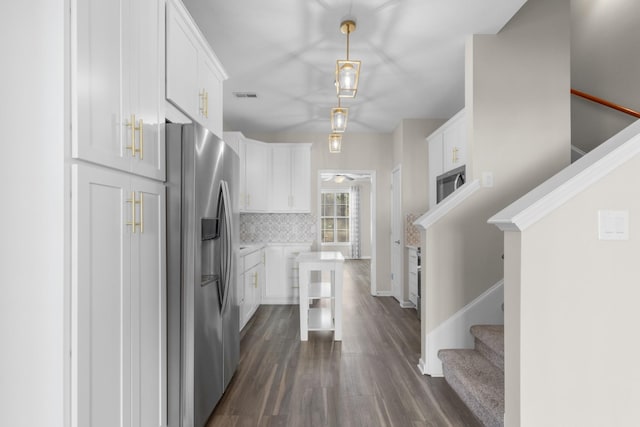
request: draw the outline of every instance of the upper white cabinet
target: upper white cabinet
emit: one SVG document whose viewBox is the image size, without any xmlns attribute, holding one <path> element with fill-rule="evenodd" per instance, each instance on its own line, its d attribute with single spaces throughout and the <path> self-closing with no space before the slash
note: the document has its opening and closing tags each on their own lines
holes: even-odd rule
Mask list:
<svg viewBox="0 0 640 427">
<path fill-rule="evenodd" d="M 435 131 L 427 137 L 428 149 L 429 156 L 428 160 L 429 172 L 429 208 L 436 206 L 437 196 L 436 185 L 438 176 L 451 170 L 466 164 L 466 153 L 467 149 L 466 134 L 466 124 L 464 110 L 462 110 L 454 116 Z"/>
<path fill-rule="evenodd" d="M 163 2 L 158 0 L 124 0 L 116 1 L 85 0 L 72 3 L 71 47 L 72 103 L 72 153 L 73 157 L 159 180 L 165 180 L 164 123 L 165 119 L 164 108 L 165 97 L 164 86 L 164 45 L 165 11 Z"/>
<path fill-rule="evenodd" d="M 72 427 L 126 426 L 166 426 L 166 344 L 165 211 L 165 188 L 162 183 L 92 165 L 78 164 L 72 166 L 72 216 L 71 341 L 72 367 Z"/>
<path fill-rule="evenodd" d="M 166 59 L 166 96 L 169 101 L 194 120 L 200 123 L 217 135 L 221 137 L 223 128 L 222 99 L 222 82 L 228 78 L 221 64 L 181 1 L 177 0 L 169 0 L 167 4 Z"/>
<path fill-rule="evenodd" d="M 310 180 L 311 144 L 270 144 L 271 154 L 271 176 L 270 183 L 269 212 L 310 212 Z"/>
<path fill-rule="evenodd" d="M 267 143 L 245 138 L 241 132 L 224 132 L 224 138 L 226 143 L 232 147 L 237 147 L 240 159 L 240 192 L 239 196 L 241 212 L 292 212 L 305 213 L 310 212 L 311 157 L 311 144 L 305 143 Z"/>
</svg>

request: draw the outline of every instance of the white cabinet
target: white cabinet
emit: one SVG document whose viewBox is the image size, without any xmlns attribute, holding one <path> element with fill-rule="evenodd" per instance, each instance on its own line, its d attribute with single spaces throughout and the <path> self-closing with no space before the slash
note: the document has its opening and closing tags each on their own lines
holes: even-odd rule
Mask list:
<svg viewBox="0 0 640 427">
<path fill-rule="evenodd" d="M 165 119 L 164 108 L 165 97 L 164 88 L 164 27 L 165 18 L 163 2 L 156 0 L 125 0 L 110 2 L 95 0 L 76 1 L 72 5 L 71 45 L 72 107 L 72 153 L 73 157 L 159 180 L 165 180 L 164 123 Z"/>
<path fill-rule="evenodd" d="M 418 286 L 419 281 L 418 278 L 419 271 L 418 268 L 418 261 L 417 248 L 412 247 L 408 247 L 407 250 L 408 274 L 408 281 L 409 301 L 415 305 L 413 306 L 417 306 Z"/>
<path fill-rule="evenodd" d="M 311 176 L 310 172 L 311 152 L 311 144 L 269 144 L 271 152 L 271 170 L 269 208 L 269 212 L 310 212 L 310 188 Z"/>
<path fill-rule="evenodd" d="M 462 110 L 430 135 L 426 138 L 428 146 L 429 205 L 430 209 L 436 206 L 437 202 L 437 176 L 466 164 L 466 153 L 467 149 L 466 136 L 466 124 L 464 110 Z"/>
<path fill-rule="evenodd" d="M 166 98 L 187 115 L 207 128 L 220 137 L 223 129 L 222 102 L 222 82 L 228 77 L 219 61 L 180 0 L 168 0 L 167 4 L 166 59 Z"/>
<path fill-rule="evenodd" d="M 238 284 L 240 312 L 240 330 L 242 330 L 246 324 L 251 318 L 261 303 L 262 291 L 265 279 L 264 266 L 264 249 L 259 248 L 254 251 L 245 254 L 240 257 L 240 271 Z"/>
<path fill-rule="evenodd" d="M 262 304 L 296 304 L 298 300 L 299 282 L 298 266 L 295 260 L 300 253 L 309 252 L 311 248 L 310 244 L 294 245 L 270 245 L 265 248 L 265 285 L 263 289 Z"/>
<path fill-rule="evenodd" d="M 166 426 L 166 379 L 165 244 L 165 189 L 163 184 L 95 166 L 72 165 L 72 268 L 71 321 L 72 387 L 73 391 L 72 410 L 73 426 Z"/>
<path fill-rule="evenodd" d="M 268 210 L 269 190 L 269 150 L 267 145 L 260 142 L 247 139 L 243 139 L 240 144 L 240 187 L 241 191 L 240 200 L 240 211 L 249 212 L 264 212 Z"/>
</svg>

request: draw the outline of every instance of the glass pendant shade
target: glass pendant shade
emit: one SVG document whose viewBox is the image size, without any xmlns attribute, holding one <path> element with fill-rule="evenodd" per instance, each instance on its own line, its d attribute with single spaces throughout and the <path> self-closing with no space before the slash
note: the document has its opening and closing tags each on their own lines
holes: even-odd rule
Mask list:
<svg viewBox="0 0 640 427">
<path fill-rule="evenodd" d="M 348 108 L 336 107 L 338 108 L 332 108 L 331 113 L 331 127 L 333 133 L 341 133 L 346 130 L 348 113 Z"/>
<path fill-rule="evenodd" d="M 342 60 L 338 60 L 336 64 L 336 85 L 338 98 L 352 98 L 356 96 L 358 85 L 361 61 Z"/>
<path fill-rule="evenodd" d="M 342 135 L 337 133 L 332 133 L 329 137 L 329 152 L 332 153 L 340 153 L 341 151 L 341 145 Z"/>
</svg>

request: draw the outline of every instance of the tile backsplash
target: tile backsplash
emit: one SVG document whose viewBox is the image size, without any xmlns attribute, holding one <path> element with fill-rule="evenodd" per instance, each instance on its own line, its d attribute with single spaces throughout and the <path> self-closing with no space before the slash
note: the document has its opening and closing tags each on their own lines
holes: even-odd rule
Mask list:
<svg viewBox="0 0 640 427">
<path fill-rule="evenodd" d="M 413 214 L 408 214 L 406 217 L 405 242 L 406 245 L 419 247 L 421 238 L 420 229 L 419 227 L 413 224 L 415 220 L 419 218 L 419 215 Z"/>
<path fill-rule="evenodd" d="M 240 216 L 240 241 L 243 243 L 290 243 L 313 242 L 316 238 L 316 217 L 311 214 L 289 213 L 242 213 Z"/>
</svg>

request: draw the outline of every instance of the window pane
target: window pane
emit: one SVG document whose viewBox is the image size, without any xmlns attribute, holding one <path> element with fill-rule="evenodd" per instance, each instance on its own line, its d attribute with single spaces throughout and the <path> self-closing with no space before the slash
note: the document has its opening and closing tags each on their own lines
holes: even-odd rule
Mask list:
<svg viewBox="0 0 640 427">
<path fill-rule="evenodd" d="M 336 216 L 349 216 L 349 211 L 348 206 L 342 205 L 337 205 L 336 208 Z"/>
<path fill-rule="evenodd" d="M 322 203 L 324 204 L 328 204 L 333 205 L 334 203 L 334 194 L 332 193 L 322 193 Z"/>
<path fill-rule="evenodd" d="M 336 218 L 336 229 L 341 230 L 348 230 L 349 226 L 349 220 L 344 218 Z"/>
<path fill-rule="evenodd" d="M 349 193 L 336 193 L 336 203 L 341 204 L 348 204 L 349 200 Z"/>
<path fill-rule="evenodd" d="M 348 230 L 338 230 L 337 232 L 338 242 L 349 242 L 349 234 Z"/>
<path fill-rule="evenodd" d="M 334 216 L 334 205 L 324 205 L 322 208 L 322 216 Z"/>
<path fill-rule="evenodd" d="M 334 226 L 334 219 L 332 218 L 323 218 L 322 221 L 322 229 L 325 230 L 333 230 Z"/>
<path fill-rule="evenodd" d="M 333 237 L 334 235 L 333 230 L 324 230 L 322 234 L 322 241 L 326 243 L 330 243 L 334 241 Z"/>
</svg>

